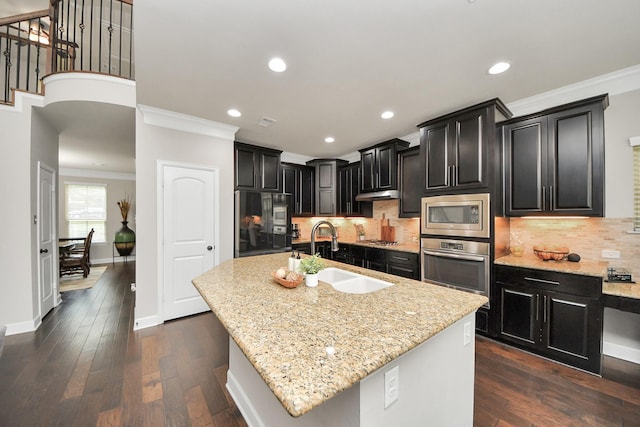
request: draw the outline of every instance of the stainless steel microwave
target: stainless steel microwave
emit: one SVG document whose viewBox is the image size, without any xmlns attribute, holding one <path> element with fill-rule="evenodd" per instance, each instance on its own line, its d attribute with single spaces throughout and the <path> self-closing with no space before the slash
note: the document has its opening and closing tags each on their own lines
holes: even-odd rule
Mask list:
<svg viewBox="0 0 640 427">
<path fill-rule="evenodd" d="M 434 196 L 422 198 L 421 221 L 421 235 L 437 235 L 463 237 L 490 238 L 490 193 L 481 193 L 479 194 L 469 194 Z"/>
</svg>

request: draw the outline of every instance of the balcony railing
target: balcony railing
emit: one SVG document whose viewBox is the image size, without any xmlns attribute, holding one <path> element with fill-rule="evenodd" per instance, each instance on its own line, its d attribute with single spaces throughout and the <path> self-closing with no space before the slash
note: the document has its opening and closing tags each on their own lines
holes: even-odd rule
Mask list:
<svg viewBox="0 0 640 427">
<path fill-rule="evenodd" d="M 42 78 L 47 74 L 71 71 L 92 72 L 113 75 L 134 80 L 135 67 L 133 57 L 133 0 L 52 0 L 50 10 L 0 19 L 0 49 L 2 53 L 0 71 L 0 79 L 3 83 L 3 92 L 0 102 L 8 103 L 13 101 L 13 90 L 42 93 Z"/>
</svg>

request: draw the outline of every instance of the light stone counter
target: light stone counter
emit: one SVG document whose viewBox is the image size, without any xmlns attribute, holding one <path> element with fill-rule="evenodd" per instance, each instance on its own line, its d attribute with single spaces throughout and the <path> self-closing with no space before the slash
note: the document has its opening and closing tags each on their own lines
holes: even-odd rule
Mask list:
<svg viewBox="0 0 640 427">
<path fill-rule="evenodd" d="M 286 410 L 296 418 L 362 380 L 370 374 L 472 313 L 488 301 L 485 297 L 326 260 L 326 264 L 391 282 L 396 285 L 368 294 L 346 294 L 337 291 L 330 285 L 321 281 L 317 288 L 307 288 L 303 282 L 295 289 L 283 288 L 272 279 L 270 273 L 281 266 L 286 266 L 288 253 L 232 259 L 223 263 L 193 280 L 194 284 L 244 354 Z"/>
<path fill-rule="evenodd" d="M 527 268 L 552 271 L 581 275 L 599 277 L 604 280 L 607 276 L 608 261 L 598 261 L 582 260 L 578 263 L 566 261 L 552 261 L 554 260 L 545 261 L 541 260 L 534 255 L 526 255 L 521 257 L 517 257 L 512 255 L 499 258 L 494 261 L 495 264 L 502 265 Z M 640 284 L 618 283 L 611 283 L 604 281 L 602 290 L 603 294 L 611 295 L 636 299 L 640 299 Z"/>
</svg>

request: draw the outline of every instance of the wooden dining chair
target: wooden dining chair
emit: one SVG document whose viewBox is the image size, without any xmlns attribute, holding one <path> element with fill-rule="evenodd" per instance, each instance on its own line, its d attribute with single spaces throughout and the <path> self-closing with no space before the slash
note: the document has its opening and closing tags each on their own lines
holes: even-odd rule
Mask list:
<svg viewBox="0 0 640 427">
<path fill-rule="evenodd" d="M 90 271 L 90 250 L 92 238 L 94 231 L 92 228 L 85 240 L 84 251 L 80 254 L 74 254 L 72 253 L 65 256 L 60 260 L 60 276 L 74 274 L 82 272 L 84 278 L 86 278 Z"/>
</svg>

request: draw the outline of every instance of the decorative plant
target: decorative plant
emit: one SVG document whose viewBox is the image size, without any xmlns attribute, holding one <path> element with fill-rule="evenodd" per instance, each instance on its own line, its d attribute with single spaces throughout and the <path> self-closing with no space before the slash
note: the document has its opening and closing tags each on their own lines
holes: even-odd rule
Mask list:
<svg viewBox="0 0 640 427">
<path fill-rule="evenodd" d="M 300 266 L 301 270 L 308 274 L 316 274 L 320 271 L 326 267 L 323 260 L 318 253 L 309 257 L 305 257 L 305 258 L 301 260 Z"/>
<path fill-rule="evenodd" d="M 120 209 L 121 214 L 123 221 L 127 221 L 128 214 L 130 210 L 131 206 L 131 196 L 124 196 L 126 197 L 119 201 L 118 200 L 117 204 Z"/>
</svg>

